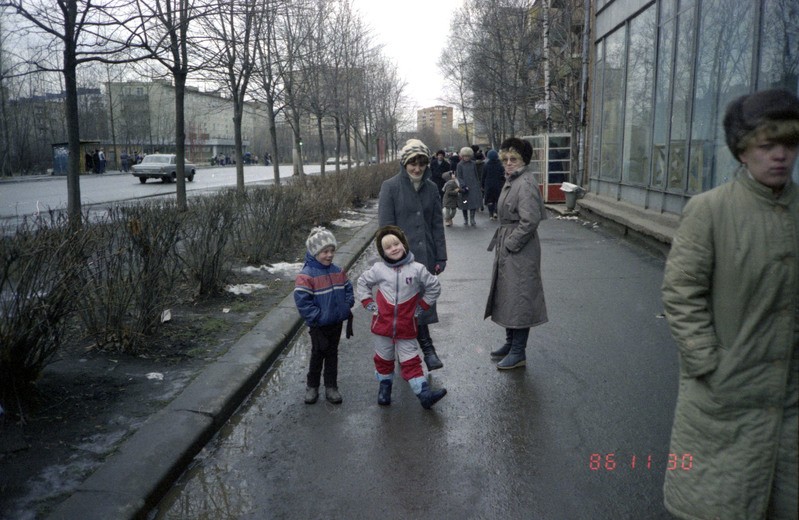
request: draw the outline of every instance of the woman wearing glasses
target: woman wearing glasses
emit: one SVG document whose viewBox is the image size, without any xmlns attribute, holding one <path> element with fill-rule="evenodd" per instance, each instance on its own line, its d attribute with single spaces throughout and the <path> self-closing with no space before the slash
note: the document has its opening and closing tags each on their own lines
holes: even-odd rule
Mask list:
<svg viewBox="0 0 799 520">
<path fill-rule="evenodd" d="M 533 151 L 530 142 L 512 136 L 501 144 L 499 155 L 505 170 L 505 183 L 499 196 L 497 211 L 500 224 L 487 250 L 496 250 L 492 276 L 492 282 L 486 306 L 485 316 L 505 329 L 506 341 L 501 347 L 491 352 L 492 359 L 499 359 L 497 369 L 504 370 L 526 366 L 525 351 L 530 328 L 548 322 L 540 268 L 541 251 L 538 231 L 539 222 L 547 218 L 541 195 L 530 164 Z"/>
<path fill-rule="evenodd" d="M 444 271 L 446 266 L 447 256 L 441 200 L 437 186 L 431 179 L 431 173 L 428 167 L 430 160 L 430 149 L 419 139 L 409 139 L 401 150 L 400 157 L 400 172 L 382 183 L 379 198 L 378 218 L 380 226 L 393 225 L 400 227 L 406 235 L 410 249 L 416 261 L 424 265 L 430 273 L 437 275 Z M 418 320 L 418 331 L 417 340 L 424 355 L 424 360 L 428 370 L 434 370 L 444 367 L 435 350 L 428 325 L 438 321 L 435 303 L 429 310 L 423 312 Z"/>
</svg>

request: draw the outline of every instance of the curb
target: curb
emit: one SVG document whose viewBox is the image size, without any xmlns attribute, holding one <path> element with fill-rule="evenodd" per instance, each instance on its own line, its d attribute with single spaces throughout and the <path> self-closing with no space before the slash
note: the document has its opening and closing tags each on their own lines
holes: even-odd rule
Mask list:
<svg viewBox="0 0 799 520">
<path fill-rule="evenodd" d="M 257 385 L 303 323 L 294 305 L 293 294 L 289 294 L 219 359 L 207 367 L 167 406 L 152 416 L 64 501 L 58 505 L 48 518 L 70 520 L 77 518 L 88 520 L 126 519 L 143 518 L 155 506 L 203 448 L 227 421 Z M 378 227 L 375 217 L 337 250 L 337 264 L 348 270 L 369 245 Z"/>
</svg>

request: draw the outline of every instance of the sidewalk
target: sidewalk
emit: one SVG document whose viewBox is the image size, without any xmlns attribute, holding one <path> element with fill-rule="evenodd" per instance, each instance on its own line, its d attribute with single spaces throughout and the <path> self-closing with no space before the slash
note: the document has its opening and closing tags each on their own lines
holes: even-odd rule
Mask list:
<svg viewBox="0 0 799 520">
<path fill-rule="evenodd" d="M 294 303 L 293 294 L 289 294 L 248 333 L 241 337 L 225 354 L 196 377 L 169 405 L 146 421 L 104 464 L 81 484 L 73 494 L 56 508 L 48 518 L 70 520 L 77 518 L 84 520 L 130 519 L 139 518 L 150 510 L 247 397 L 302 324 Z M 338 248 L 336 263 L 348 269 L 369 244 L 377 228 L 376 214 L 374 219 L 357 232 L 353 238 Z"/>
<path fill-rule="evenodd" d="M 48 518 L 55 519 L 131 519 L 140 517 L 156 506 L 163 495 L 248 396 L 302 324 L 294 305 L 293 295 L 289 294 L 248 333 L 229 349 L 227 353 L 195 378 L 170 404 L 149 419 L 96 471 L 82 483 L 72 495 L 58 506 Z M 563 216 L 598 217 L 617 226 L 625 236 L 641 236 L 665 252 L 673 234 L 672 226 L 629 211 L 611 212 L 601 201 L 587 197 L 579 202 L 580 212 L 568 212 L 564 205 L 547 205 L 550 211 Z M 346 269 L 350 268 L 370 243 L 377 226 L 376 216 L 337 251 L 336 262 Z"/>
</svg>

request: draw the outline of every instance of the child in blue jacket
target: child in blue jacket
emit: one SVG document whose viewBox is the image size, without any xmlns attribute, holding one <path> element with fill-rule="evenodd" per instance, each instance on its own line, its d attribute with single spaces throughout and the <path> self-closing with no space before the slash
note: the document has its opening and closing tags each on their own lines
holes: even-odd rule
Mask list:
<svg viewBox="0 0 799 520">
<path fill-rule="evenodd" d="M 350 309 L 354 304 L 353 288 L 345 271 L 333 264 L 337 243 L 333 233 L 321 226 L 312 230 L 306 242 L 307 249 L 304 266 L 295 279 L 294 299 L 298 310 L 308 326 L 312 346 L 305 398 L 305 403 L 312 404 L 316 402 L 323 368 L 324 372 L 325 397 L 330 403 L 339 404 L 343 401 L 337 385 L 338 349 L 343 323 L 352 317 Z"/>
</svg>

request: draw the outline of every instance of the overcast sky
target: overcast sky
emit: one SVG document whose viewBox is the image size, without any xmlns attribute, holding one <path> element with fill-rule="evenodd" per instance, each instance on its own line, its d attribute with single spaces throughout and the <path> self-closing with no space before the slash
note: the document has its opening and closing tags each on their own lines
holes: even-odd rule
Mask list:
<svg viewBox="0 0 799 520">
<path fill-rule="evenodd" d="M 463 0 L 353 0 L 353 5 L 360 12 L 365 23 L 372 28 L 377 42 L 384 44 L 384 55 L 396 63 L 400 74 L 408 84 L 406 92 L 409 99 L 419 108 L 441 104 L 446 77 L 436 71 L 438 59 L 450 33 L 450 20 L 454 12 L 463 5 Z"/>
</svg>

